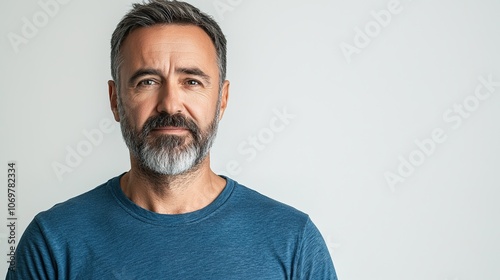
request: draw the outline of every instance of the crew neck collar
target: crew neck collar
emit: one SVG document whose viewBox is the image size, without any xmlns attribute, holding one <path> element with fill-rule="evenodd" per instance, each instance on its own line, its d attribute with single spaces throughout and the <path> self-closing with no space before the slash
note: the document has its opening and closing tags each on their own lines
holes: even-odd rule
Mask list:
<svg viewBox="0 0 500 280">
<path fill-rule="evenodd" d="M 178 225 L 194 223 L 204 219 L 210 215 L 223 205 L 228 199 L 233 191 L 235 185 L 234 181 L 227 177 L 218 175 L 226 180 L 226 185 L 220 194 L 208 205 L 198 210 L 192 212 L 180 214 L 161 214 L 147 210 L 139 206 L 129 199 L 123 192 L 120 186 L 120 179 L 125 173 L 121 174 L 121 175 L 111 179 L 108 183 L 109 188 L 120 206 L 133 217 L 148 223 L 159 225 Z"/>
</svg>

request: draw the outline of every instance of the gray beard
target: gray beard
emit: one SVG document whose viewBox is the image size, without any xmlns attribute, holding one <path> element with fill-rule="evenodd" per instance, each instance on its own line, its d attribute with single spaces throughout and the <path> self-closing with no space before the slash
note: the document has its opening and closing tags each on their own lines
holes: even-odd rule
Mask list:
<svg viewBox="0 0 500 280">
<path fill-rule="evenodd" d="M 124 140 L 132 155 L 137 159 L 140 169 L 146 173 L 149 173 L 154 176 L 163 175 L 177 175 L 184 174 L 190 171 L 196 170 L 208 154 L 216 137 L 218 125 L 218 117 L 221 110 L 218 109 L 212 122 L 205 131 L 201 131 L 192 120 L 187 120 L 189 128 L 190 136 L 162 135 L 153 137 L 150 133 L 153 126 L 151 120 L 146 121 L 142 131 L 137 131 L 133 128 L 127 115 L 124 111 L 119 97 L 118 100 L 118 110 L 120 118 L 120 124 Z M 220 107 L 218 102 L 217 108 Z"/>
<path fill-rule="evenodd" d="M 146 142 L 138 152 L 138 157 L 141 167 L 160 175 L 177 175 L 185 173 L 194 169 L 203 161 L 209 152 L 216 136 L 217 123 L 212 123 L 208 132 L 206 136 L 202 136 L 201 142 L 195 142 L 195 140 L 188 144 L 185 143 L 188 141 L 189 136 L 184 137 L 164 135 L 153 141 L 153 143 Z M 180 142 L 179 146 L 165 145 L 163 143 Z M 181 141 L 176 141 L 178 139 Z"/>
</svg>

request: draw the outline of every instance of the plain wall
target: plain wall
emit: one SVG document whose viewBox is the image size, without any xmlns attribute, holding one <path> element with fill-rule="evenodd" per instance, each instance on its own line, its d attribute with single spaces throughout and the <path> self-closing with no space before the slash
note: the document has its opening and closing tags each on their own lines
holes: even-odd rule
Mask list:
<svg viewBox="0 0 500 280">
<path fill-rule="evenodd" d="M 499 177 L 500 155 L 500 63 L 500 2 L 492 0 L 418 1 L 359 0 L 355 1 L 325 0 L 297 1 L 189 0 L 219 22 L 228 39 L 228 78 L 231 82 L 229 104 L 211 154 L 213 169 L 247 186 L 308 213 L 321 231 L 329 247 L 340 279 L 350 280 L 377 279 L 391 280 L 410 279 L 445 280 L 499 279 L 500 275 Z M 109 41 L 116 24 L 131 6 L 131 1 L 42 0 L 38 1 L 3 1 L 0 10 L 0 120 L 1 142 L 0 149 L 1 215 L 7 225 L 7 163 L 15 160 L 17 165 L 17 239 L 37 213 L 94 187 L 129 169 L 128 151 L 109 108 L 107 82 L 110 78 L 109 59 Z M 8 228 L 0 228 L 1 271 L 7 271 Z M 92 144 L 85 134 L 102 133 Z M 83 154 L 79 161 L 69 155 L 79 149 Z"/>
</svg>

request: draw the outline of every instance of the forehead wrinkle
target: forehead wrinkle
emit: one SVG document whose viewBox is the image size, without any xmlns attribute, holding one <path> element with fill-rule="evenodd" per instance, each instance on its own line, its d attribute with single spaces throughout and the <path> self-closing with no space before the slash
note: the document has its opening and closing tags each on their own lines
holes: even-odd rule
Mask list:
<svg viewBox="0 0 500 280">
<path fill-rule="evenodd" d="M 215 78 L 219 75 L 217 55 L 215 48 L 210 38 L 204 32 L 201 28 L 194 26 L 174 26 L 170 25 L 160 26 L 143 27 L 133 31 L 124 42 L 122 51 L 123 57 L 123 64 L 128 64 L 129 72 L 134 72 L 138 69 L 145 68 L 164 69 L 165 73 L 175 64 L 176 67 L 184 67 L 191 68 L 195 66 L 201 69 Z M 183 63 L 187 60 L 187 64 Z"/>
</svg>

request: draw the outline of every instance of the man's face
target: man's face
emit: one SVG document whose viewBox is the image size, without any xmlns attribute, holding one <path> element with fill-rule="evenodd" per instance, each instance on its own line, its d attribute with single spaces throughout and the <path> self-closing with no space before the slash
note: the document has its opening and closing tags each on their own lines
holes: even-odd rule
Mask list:
<svg viewBox="0 0 500 280">
<path fill-rule="evenodd" d="M 201 28 L 191 25 L 155 25 L 155 26 L 137 29 L 130 33 L 122 45 L 121 52 L 123 59 L 120 69 L 120 80 L 119 91 L 113 82 L 109 82 L 111 104 L 116 120 L 120 122 L 125 141 L 131 152 L 138 162 L 140 167 L 158 174 L 173 175 L 184 173 L 202 161 L 208 153 L 215 136 L 218 123 L 227 105 L 228 81 L 224 82 L 223 88 L 219 89 L 219 72 L 215 47 L 209 37 Z"/>
</svg>

